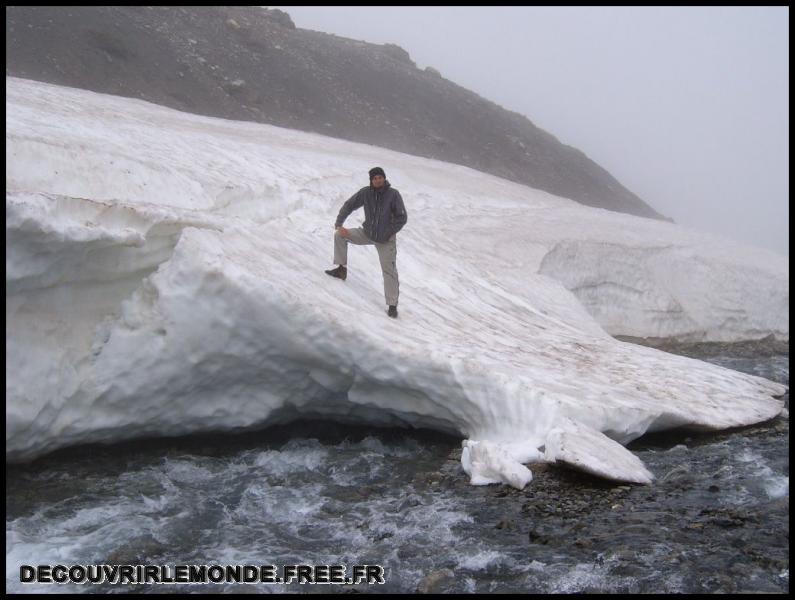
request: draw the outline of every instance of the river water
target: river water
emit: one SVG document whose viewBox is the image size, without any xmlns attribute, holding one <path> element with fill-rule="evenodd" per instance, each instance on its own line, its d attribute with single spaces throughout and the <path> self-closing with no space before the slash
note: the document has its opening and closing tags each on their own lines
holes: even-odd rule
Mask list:
<svg viewBox="0 0 795 600">
<path fill-rule="evenodd" d="M 717 433 L 670 432 L 645 436 L 630 445 L 657 478 L 650 487 L 604 481 L 555 465 L 533 465 L 534 480 L 522 491 L 502 486 L 470 486 L 460 466 L 460 440 L 431 431 L 371 428 L 305 421 L 246 435 L 198 436 L 64 450 L 26 465 L 7 465 L 6 592 L 253 592 L 257 593 L 370 591 L 381 592 L 789 592 L 789 419 L 782 416 L 758 426 Z M 303 564 L 382 565 L 384 584 L 333 585 L 285 584 L 147 584 L 138 586 L 102 584 L 21 584 L 18 566 L 97 563 L 174 565 Z M 677 352 L 788 384 L 789 354 L 745 351 L 713 346 L 677 348 Z"/>
</svg>

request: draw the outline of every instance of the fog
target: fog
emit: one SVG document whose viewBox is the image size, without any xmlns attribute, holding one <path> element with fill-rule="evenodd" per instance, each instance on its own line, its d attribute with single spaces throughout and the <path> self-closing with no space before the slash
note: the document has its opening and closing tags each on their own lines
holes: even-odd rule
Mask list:
<svg viewBox="0 0 795 600">
<path fill-rule="evenodd" d="M 318 30 L 376 43 L 395 43 L 407 50 L 420 69 L 432 65 L 448 79 L 524 116 L 562 141 L 581 150 L 659 212 L 686 226 L 708 231 L 788 255 L 789 7 L 328 7 L 278 7 L 290 14 L 297 27 Z"/>
</svg>

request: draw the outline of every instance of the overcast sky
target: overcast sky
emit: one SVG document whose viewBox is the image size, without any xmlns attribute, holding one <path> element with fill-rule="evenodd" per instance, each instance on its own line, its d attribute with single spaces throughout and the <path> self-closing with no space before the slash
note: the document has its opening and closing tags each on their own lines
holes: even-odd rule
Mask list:
<svg viewBox="0 0 795 600">
<path fill-rule="evenodd" d="M 298 28 L 312 29 L 375 43 L 395 43 L 407 50 L 420 69 L 432 65 L 446 78 L 526 117 L 565 143 L 580 149 L 655 209 L 683 225 L 712 232 L 788 255 L 789 7 L 332 7 L 284 6 Z"/>
</svg>

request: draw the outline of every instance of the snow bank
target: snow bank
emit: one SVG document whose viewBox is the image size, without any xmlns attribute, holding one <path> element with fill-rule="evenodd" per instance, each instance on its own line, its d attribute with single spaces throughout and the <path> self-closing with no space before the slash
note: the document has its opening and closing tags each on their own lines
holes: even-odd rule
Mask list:
<svg viewBox="0 0 795 600">
<path fill-rule="evenodd" d="M 616 341 L 609 334 L 707 339 L 788 338 L 788 260 L 669 224 L 590 208 L 463 167 L 302 132 L 186 114 L 134 100 L 7 78 L 7 260 L 7 460 L 22 461 L 74 443 L 115 441 L 144 436 L 252 428 L 308 416 L 346 421 L 434 428 L 466 437 L 462 463 L 474 483 L 505 482 L 520 488 L 533 477 L 523 463 L 559 460 L 607 477 L 648 483 L 652 476 L 623 445 L 647 431 L 679 426 L 715 429 L 759 422 L 781 413 L 783 385 L 698 361 Z M 410 222 L 397 238 L 401 293 L 399 320 L 386 317 L 380 268 L 373 247 L 351 247 L 347 282 L 325 276 L 332 257 L 332 225 L 341 203 L 363 184 L 372 165 L 381 164 L 406 201 Z M 355 212 L 347 222 L 356 227 L 362 216 Z"/>
</svg>

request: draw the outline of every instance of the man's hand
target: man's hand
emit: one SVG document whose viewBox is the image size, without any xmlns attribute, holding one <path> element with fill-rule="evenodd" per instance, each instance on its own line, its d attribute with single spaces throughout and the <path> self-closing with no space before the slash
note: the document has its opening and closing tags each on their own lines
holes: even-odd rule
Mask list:
<svg viewBox="0 0 795 600">
<path fill-rule="evenodd" d="M 336 232 L 337 230 L 341 236 L 345 238 L 349 237 L 349 231 L 345 228 L 341 226 L 336 228 Z"/>
</svg>

